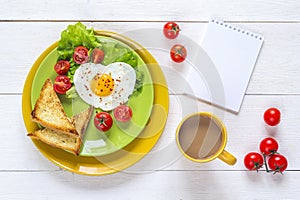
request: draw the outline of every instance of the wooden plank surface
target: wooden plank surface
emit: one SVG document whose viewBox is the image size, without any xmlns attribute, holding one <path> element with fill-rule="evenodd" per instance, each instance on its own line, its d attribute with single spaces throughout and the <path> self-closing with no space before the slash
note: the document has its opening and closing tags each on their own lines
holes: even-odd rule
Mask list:
<svg viewBox="0 0 300 200">
<path fill-rule="evenodd" d="M 125 173 L 120 173 L 102 177 L 90 177 L 57 171 L 55 172 L 17 172 L 0 173 L 0 179 L 6 182 L 0 181 L 0 199 L 20 199 L 24 200 L 47 199 L 51 199 L 62 200 L 67 198 L 71 198 L 75 200 L 90 198 L 102 198 L 114 200 L 125 199 L 155 199 L 159 200 L 170 199 L 233 199 L 263 199 L 267 200 L 276 199 L 296 199 L 300 195 L 300 191 L 298 185 L 300 176 L 299 172 L 287 173 L 283 176 L 274 176 L 271 174 L 241 171 L 241 172 L 224 171 L 220 172 L 202 171 L 168 171 L 139 174 Z"/>
<path fill-rule="evenodd" d="M 300 86 L 299 81 L 300 73 L 299 69 L 300 61 L 300 57 L 294 52 L 300 52 L 300 40 L 296 38 L 300 35 L 299 24 L 289 23 L 238 23 L 236 25 L 264 35 L 265 39 L 263 47 L 247 90 L 247 94 L 300 94 Z M 0 57 L 0 62 L 4 67 L 1 68 L 3 77 L 0 80 L 0 93 L 21 93 L 25 79 L 30 68 L 39 55 L 49 46 L 60 38 L 60 32 L 65 29 L 70 22 L 30 22 L 26 23 L 16 22 L 2 22 L 0 25 L 1 34 L 5 36 L 0 38 L 0 42 L 6 47 L 6 52 L 12 52 Z M 102 30 L 109 30 L 125 34 L 125 35 L 137 29 L 151 28 L 160 31 L 164 23 L 127 22 L 119 23 L 85 23 L 86 26 Z M 207 23 L 181 23 L 182 29 L 182 33 L 200 44 L 203 33 Z M 167 65 L 163 59 L 157 61 L 162 65 Z M 150 52 L 155 53 L 155 49 L 150 49 Z M 141 39 L 139 43 L 144 44 Z"/>
<path fill-rule="evenodd" d="M 185 96 L 178 96 L 170 95 L 170 112 L 164 133 L 157 144 L 149 155 L 135 165 L 125 171 L 129 172 L 163 170 L 244 170 L 243 159 L 244 155 L 251 151 L 259 151 L 258 146 L 260 141 L 264 138 L 270 136 L 275 136 L 280 144 L 279 152 L 287 156 L 290 161 L 289 165 L 289 170 L 300 170 L 300 148 L 298 144 L 300 140 L 299 129 L 300 131 L 300 118 L 297 116 L 300 111 L 299 103 L 300 99 L 299 95 L 280 96 L 274 95 L 247 95 L 240 114 L 236 115 L 210 106 Z M 183 117 L 191 113 L 199 111 L 205 111 L 212 112 L 219 116 L 224 122 L 227 128 L 228 136 L 227 150 L 234 154 L 238 159 L 236 166 L 230 167 L 218 160 L 205 164 L 192 163 L 181 156 L 175 142 L 175 134 L 177 125 Z M 6 115 L 0 115 L 0 121 L 4 122 L 1 127 L 2 133 L 2 137 L 5 142 L 0 147 L 1 163 L 0 170 L 57 170 L 57 168 L 41 155 L 30 140 L 26 135 L 26 130 L 23 124 L 21 112 L 21 95 L 0 95 L 0 106 L 1 110 L 7 110 Z M 276 106 L 280 108 L 282 112 L 282 120 L 280 125 L 275 130 L 271 130 L 265 127 L 262 117 L 264 109 L 272 106 Z"/>
<path fill-rule="evenodd" d="M 120 0 L 103 0 L 105 1 L 89 0 L 82 1 L 80 0 L 50 1 L 28 0 L 23 1 L 11 0 L 2 0 L 0 10 L 0 20 L 90 20 L 125 21 L 166 21 L 170 20 L 181 21 L 207 21 L 212 17 L 219 17 L 225 20 L 238 21 L 300 21 L 299 12 L 300 8 L 298 0 L 279 0 L 275 1 L 271 0 L 254 0 L 250 1 L 246 0 L 205 0 L 175 1 L 171 2 L 166 0 L 139 1 L 139 0 L 124 1 Z"/>
</svg>

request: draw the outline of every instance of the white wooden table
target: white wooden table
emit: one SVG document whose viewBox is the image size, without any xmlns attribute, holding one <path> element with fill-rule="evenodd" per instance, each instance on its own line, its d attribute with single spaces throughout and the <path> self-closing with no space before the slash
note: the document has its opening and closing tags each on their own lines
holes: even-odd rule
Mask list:
<svg viewBox="0 0 300 200">
<path fill-rule="evenodd" d="M 87 0 L 45 1 L 34 0 L 26 1 L 1 0 L 0 13 L 0 42 L 1 46 L 0 105 L 1 110 L 0 119 L 1 130 L 0 149 L 0 199 L 160 199 L 299 199 L 300 167 L 300 102 L 300 12 L 300 2 L 296 0 L 275 1 L 271 0 L 216 0 L 160 1 L 156 0 L 148 1 Z M 163 156 L 147 156 L 135 165 L 125 171 L 105 176 L 93 177 L 74 174 L 59 168 L 42 156 L 27 136 L 21 112 L 22 107 L 21 102 L 23 85 L 30 68 L 42 51 L 59 38 L 59 34 L 68 24 L 81 21 L 87 26 L 122 33 L 141 28 L 162 28 L 166 21 L 176 21 L 181 25 L 182 33 L 199 42 L 206 24 L 211 17 L 216 17 L 263 35 L 265 39 L 264 45 L 252 76 L 240 113 L 236 115 L 226 111 L 223 119 L 229 131 L 227 149 L 238 158 L 237 164 L 231 167 L 218 160 L 205 164 L 194 163 L 182 157 L 176 157 L 170 160 Z M 262 171 L 258 173 L 245 170 L 242 157 L 249 151 L 257 151 L 260 140 L 268 136 L 262 117 L 263 110 L 271 106 L 276 106 L 282 110 L 282 121 L 274 137 L 279 141 L 280 151 L 289 159 L 289 166 L 284 175 L 272 175 Z M 183 115 L 180 102 L 187 101 L 186 97 L 179 95 L 170 95 L 170 109 L 169 116 L 163 135 L 152 152 L 160 151 L 174 143 L 175 129 Z M 198 102 L 199 110 L 212 110 L 209 105 Z M 176 156 L 177 149 L 171 149 Z"/>
</svg>

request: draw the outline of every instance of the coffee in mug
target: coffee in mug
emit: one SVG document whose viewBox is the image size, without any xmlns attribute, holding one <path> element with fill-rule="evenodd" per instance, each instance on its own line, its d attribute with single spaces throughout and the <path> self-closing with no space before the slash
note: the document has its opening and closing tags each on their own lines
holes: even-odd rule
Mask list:
<svg viewBox="0 0 300 200">
<path fill-rule="evenodd" d="M 184 118 L 177 128 L 176 136 L 177 144 L 181 152 L 189 159 L 196 162 L 208 162 L 218 157 L 219 158 L 228 164 L 232 165 L 236 163 L 236 158 L 224 149 L 226 145 L 227 139 L 227 133 L 225 127 L 221 121 L 217 117 L 210 113 L 202 112 L 190 115 Z"/>
</svg>

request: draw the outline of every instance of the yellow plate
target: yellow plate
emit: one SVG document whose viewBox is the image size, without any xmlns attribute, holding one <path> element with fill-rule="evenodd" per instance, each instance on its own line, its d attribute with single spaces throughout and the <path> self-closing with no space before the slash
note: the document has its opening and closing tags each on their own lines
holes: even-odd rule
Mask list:
<svg viewBox="0 0 300 200">
<path fill-rule="evenodd" d="M 96 157 L 86 157 L 76 156 L 60 149 L 52 147 L 38 140 L 32 139 L 33 142 L 40 152 L 51 161 L 60 167 L 75 173 L 89 175 L 102 175 L 114 173 L 126 169 L 140 160 L 152 149 L 160 137 L 163 131 L 167 118 L 169 106 L 169 101 L 168 90 L 165 78 L 158 64 L 149 52 L 139 44 L 122 35 L 106 31 L 95 31 L 95 34 L 114 38 L 126 44 L 136 51 L 146 64 L 151 75 L 154 89 L 154 98 L 152 112 L 148 123 L 140 135 L 131 143 L 122 149 L 114 153 L 108 155 Z M 57 47 L 57 42 L 56 42 L 45 50 L 36 61 L 32 67 L 28 75 L 24 86 L 22 100 L 22 109 L 24 122 L 28 133 L 38 129 L 37 124 L 32 122 L 30 118 L 31 108 L 31 89 L 33 80 L 36 72 L 40 64 L 51 51 Z"/>
<path fill-rule="evenodd" d="M 96 35 L 97 39 L 102 42 L 108 42 L 126 48 L 130 53 L 132 50 L 137 60 L 137 64 L 136 68 L 143 73 L 143 89 L 136 95 L 132 95 L 126 103 L 126 105 L 129 105 L 134 113 L 129 123 L 119 123 L 115 119 L 112 111 L 110 112 L 114 122 L 110 130 L 104 133 L 99 131 L 93 123 L 93 120 L 90 120 L 86 130 L 81 150 L 79 154 L 81 156 L 103 156 L 114 152 L 123 148 L 134 140 L 142 131 L 147 123 L 151 113 L 153 105 L 154 91 L 150 73 L 147 66 L 140 56 L 132 49 L 127 45 L 115 39 L 101 35 Z M 31 98 L 32 110 L 36 102 L 39 97 L 43 84 L 49 77 L 53 82 L 57 74 L 53 69 L 53 67 L 57 61 L 59 55 L 56 48 L 52 51 L 51 51 L 39 66 L 32 83 Z M 78 96 L 72 99 L 65 98 L 65 95 L 58 95 L 62 103 L 64 110 L 69 117 L 71 117 L 75 114 L 88 108 L 90 105 L 84 102 L 80 96 Z M 94 119 L 97 111 L 95 109 L 92 114 L 91 119 Z"/>
</svg>

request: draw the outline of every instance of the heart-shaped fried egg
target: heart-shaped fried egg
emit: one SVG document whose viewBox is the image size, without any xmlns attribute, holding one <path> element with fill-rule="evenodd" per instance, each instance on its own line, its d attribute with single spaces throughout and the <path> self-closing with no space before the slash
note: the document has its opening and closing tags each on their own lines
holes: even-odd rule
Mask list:
<svg viewBox="0 0 300 200">
<path fill-rule="evenodd" d="M 130 95 L 133 93 L 136 80 L 136 75 L 135 71 L 129 64 L 121 62 L 117 62 L 105 66 L 100 64 L 88 63 L 83 64 L 75 71 L 74 78 L 74 82 L 75 88 L 81 99 L 90 105 L 92 105 L 97 108 L 100 108 L 105 111 L 109 111 L 112 110 L 118 106 L 127 102 Z"/>
</svg>

